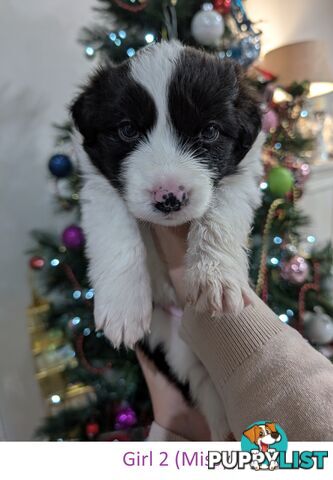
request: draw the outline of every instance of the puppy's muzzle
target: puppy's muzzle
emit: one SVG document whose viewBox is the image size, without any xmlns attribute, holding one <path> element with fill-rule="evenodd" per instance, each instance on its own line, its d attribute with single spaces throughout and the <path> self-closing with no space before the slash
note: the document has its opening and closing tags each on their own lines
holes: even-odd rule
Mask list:
<svg viewBox="0 0 333 480">
<path fill-rule="evenodd" d="M 157 188 L 152 192 L 152 196 L 154 208 L 158 210 L 163 213 L 167 214 L 173 212 L 178 212 L 185 206 L 189 203 L 189 195 L 184 186 L 181 185 L 170 189 L 165 187 L 161 186 Z"/>
</svg>

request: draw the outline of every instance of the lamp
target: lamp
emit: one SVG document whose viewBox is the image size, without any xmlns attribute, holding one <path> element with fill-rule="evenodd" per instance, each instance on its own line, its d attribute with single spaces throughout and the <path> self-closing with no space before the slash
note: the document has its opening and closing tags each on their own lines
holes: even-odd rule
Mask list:
<svg viewBox="0 0 333 480">
<path fill-rule="evenodd" d="M 276 76 L 279 87 L 275 89 L 273 99 L 277 103 L 290 100 L 290 96 L 284 88 L 290 85 L 294 82 L 300 83 L 304 81 L 309 81 L 309 89 L 308 98 L 315 98 L 333 92 L 333 73 L 328 60 L 327 48 L 325 43 L 321 41 L 304 41 L 279 47 L 267 53 L 260 67 Z M 326 119 L 325 102 L 323 98 L 318 98 L 312 102 L 316 122 L 317 152 L 317 157 L 319 161 L 326 161 L 330 158 L 324 136 L 324 128 Z"/>
<path fill-rule="evenodd" d="M 263 68 L 278 77 L 278 83 L 282 86 L 289 86 L 293 81 L 302 82 L 306 80 L 310 82 L 310 87 L 308 97 L 311 98 L 329 93 L 333 91 L 333 73 L 328 61 L 327 48 L 325 43 L 321 41 L 305 41 L 296 43 L 285 45 L 268 52 L 265 56 L 262 65 Z"/>
</svg>

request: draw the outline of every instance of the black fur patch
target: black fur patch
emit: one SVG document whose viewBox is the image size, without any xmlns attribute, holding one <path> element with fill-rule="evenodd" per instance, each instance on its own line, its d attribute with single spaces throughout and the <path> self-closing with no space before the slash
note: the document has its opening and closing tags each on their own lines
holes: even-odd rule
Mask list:
<svg viewBox="0 0 333 480">
<path fill-rule="evenodd" d="M 181 54 L 176 66 L 174 74 L 169 86 L 169 96 L 168 101 L 171 120 L 182 145 L 195 154 L 214 174 L 214 178 L 216 182 L 225 176 L 237 172 L 237 166 L 251 147 L 257 136 L 261 125 L 261 119 L 258 101 L 252 90 L 247 84 L 239 66 L 234 62 L 226 60 L 221 60 L 214 56 L 191 48 L 186 48 Z M 216 123 L 220 128 L 221 133 L 217 141 L 210 143 L 199 140 L 200 132 L 212 122 Z"/>
<path fill-rule="evenodd" d="M 182 394 L 185 400 L 192 406 L 194 405 L 190 392 L 189 383 L 181 383 L 171 369 L 167 362 L 165 358 L 165 353 L 161 344 L 152 352 L 147 342 L 143 341 L 138 344 L 140 349 L 144 352 L 147 357 L 153 362 L 160 372 L 164 374 L 172 384 L 174 384 L 177 388 Z"/>
<path fill-rule="evenodd" d="M 155 125 L 157 118 L 157 114 L 154 102 L 149 93 L 129 76 L 129 63 L 126 62 L 118 66 L 105 67 L 98 70 L 73 104 L 71 110 L 74 121 L 84 139 L 83 145 L 93 163 L 110 181 L 113 186 L 121 190 L 123 186 L 121 175 L 122 162 L 137 146 L 140 141 L 144 140 L 145 136 Z M 141 134 L 141 139 L 131 142 L 122 141 L 118 134 L 119 125 L 124 121 L 131 121 Z"/>
</svg>

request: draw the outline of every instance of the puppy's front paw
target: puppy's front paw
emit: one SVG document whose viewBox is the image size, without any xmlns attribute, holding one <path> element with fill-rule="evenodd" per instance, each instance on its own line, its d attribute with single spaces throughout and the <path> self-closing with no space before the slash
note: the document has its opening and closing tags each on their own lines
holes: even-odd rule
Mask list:
<svg viewBox="0 0 333 480">
<path fill-rule="evenodd" d="M 129 285 L 125 285 L 120 281 L 118 285 L 113 283 L 108 291 L 103 284 L 101 291 L 96 288 L 94 316 L 97 329 L 103 329 L 105 335 L 112 343 L 118 349 L 122 343 L 126 347 L 131 348 L 149 332 L 152 313 L 152 302 L 150 284 L 141 278 L 140 282 Z"/>
<path fill-rule="evenodd" d="M 197 267 L 195 272 L 191 268 L 187 274 L 187 299 L 188 303 L 194 306 L 198 312 L 202 313 L 206 312 L 213 316 L 219 316 L 224 313 L 231 313 L 237 315 L 244 309 L 244 296 L 249 289 L 247 281 L 240 281 L 237 277 L 226 271 L 220 266 L 206 266 Z"/>
</svg>

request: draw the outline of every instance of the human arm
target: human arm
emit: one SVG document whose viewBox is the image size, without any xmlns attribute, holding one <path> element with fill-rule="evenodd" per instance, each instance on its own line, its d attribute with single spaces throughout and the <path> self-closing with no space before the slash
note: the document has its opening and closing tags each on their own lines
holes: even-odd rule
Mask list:
<svg viewBox="0 0 333 480">
<path fill-rule="evenodd" d="M 231 432 L 238 440 L 248 425 L 262 419 L 276 421 L 286 432 L 289 440 L 314 441 L 333 440 L 333 368 L 331 363 L 304 340 L 299 333 L 284 323 L 257 297 L 253 296 L 252 302 L 238 315 L 229 314 L 214 318 L 209 315 L 195 313 L 191 307 L 185 308 L 181 332 L 183 338 L 205 366 L 221 398 L 221 406 L 225 411 Z M 161 253 L 167 264 L 170 276 L 180 298 L 184 303 L 183 261 L 186 249 L 186 228 L 174 229 L 155 227 L 155 234 Z"/>
</svg>

